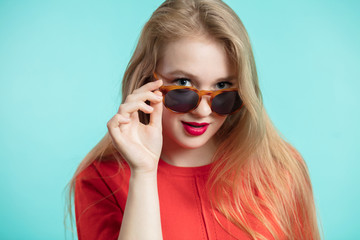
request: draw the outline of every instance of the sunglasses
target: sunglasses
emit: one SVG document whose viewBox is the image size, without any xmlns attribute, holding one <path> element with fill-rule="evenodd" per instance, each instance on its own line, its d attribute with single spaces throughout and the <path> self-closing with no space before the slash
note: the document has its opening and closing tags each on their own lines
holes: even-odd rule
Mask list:
<svg viewBox="0 0 360 240">
<path fill-rule="evenodd" d="M 193 87 L 185 86 L 178 86 L 173 85 L 169 86 L 162 86 L 158 89 L 163 93 L 163 102 L 166 108 L 178 113 L 186 113 L 191 111 L 197 108 L 201 100 L 203 95 L 210 95 L 210 102 L 209 104 L 213 112 L 217 113 L 219 115 L 231 115 L 240 110 L 243 105 L 243 103 L 238 93 L 238 89 L 234 88 L 223 89 L 214 91 L 203 90 L 199 90 Z M 155 79 L 159 79 L 156 73 L 154 73 Z"/>
</svg>

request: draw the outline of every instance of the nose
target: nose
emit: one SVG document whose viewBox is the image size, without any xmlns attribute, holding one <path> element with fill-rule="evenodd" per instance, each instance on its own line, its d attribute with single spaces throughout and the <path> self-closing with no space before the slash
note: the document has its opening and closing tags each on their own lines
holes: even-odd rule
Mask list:
<svg viewBox="0 0 360 240">
<path fill-rule="evenodd" d="M 196 109 L 194 109 L 191 113 L 199 117 L 205 117 L 211 114 L 212 112 L 210 105 L 210 96 L 202 96 L 201 100 L 199 104 Z"/>
</svg>

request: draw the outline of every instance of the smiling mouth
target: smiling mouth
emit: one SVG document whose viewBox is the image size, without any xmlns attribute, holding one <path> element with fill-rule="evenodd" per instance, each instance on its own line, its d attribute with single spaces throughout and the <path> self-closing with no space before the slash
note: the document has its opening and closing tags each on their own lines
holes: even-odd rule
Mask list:
<svg viewBox="0 0 360 240">
<path fill-rule="evenodd" d="M 208 123 L 202 123 L 190 122 L 186 122 L 182 121 L 182 123 L 195 128 L 202 128 L 209 125 Z"/>
<path fill-rule="evenodd" d="M 182 121 L 183 126 L 186 133 L 192 136 L 199 136 L 205 133 L 209 125 L 209 123 L 204 123 L 188 122 L 184 122 Z"/>
</svg>

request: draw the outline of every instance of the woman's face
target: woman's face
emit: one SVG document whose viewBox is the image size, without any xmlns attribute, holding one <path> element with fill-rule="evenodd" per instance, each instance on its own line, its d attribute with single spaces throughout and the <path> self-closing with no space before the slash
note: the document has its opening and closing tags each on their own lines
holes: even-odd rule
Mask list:
<svg viewBox="0 0 360 240">
<path fill-rule="evenodd" d="M 231 65 L 224 48 L 221 43 L 207 37 L 194 37 L 192 38 L 184 38 L 167 44 L 164 48 L 161 59 L 157 67 L 156 72 L 160 75 L 165 85 L 171 85 L 192 86 L 200 90 L 217 90 L 232 87 L 236 87 L 236 78 L 234 70 Z M 212 142 L 215 134 L 220 128 L 228 116 L 220 116 L 212 111 L 209 104 L 210 96 L 203 96 L 197 108 L 188 113 L 175 113 L 168 109 L 164 106 L 162 119 L 163 129 L 164 145 L 192 149 L 201 147 Z"/>
</svg>

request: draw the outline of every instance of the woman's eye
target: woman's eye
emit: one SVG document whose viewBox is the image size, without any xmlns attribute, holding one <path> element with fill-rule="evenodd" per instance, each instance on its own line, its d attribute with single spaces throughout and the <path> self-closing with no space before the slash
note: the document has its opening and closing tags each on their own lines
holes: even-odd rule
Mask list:
<svg viewBox="0 0 360 240">
<path fill-rule="evenodd" d="M 180 79 L 176 79 L 172 82 L 175 84 L 181 86 L 191 86 L 191 83 L 189 79 L 185 78 L 178 78 Z"/>
<path fill-rule="evenodd" d="M 219 89 L 223 89 L 230 88 L 233 84 L 229 82 L 220 82 L 216 84 L 216 88 Z"/>
</svg>

